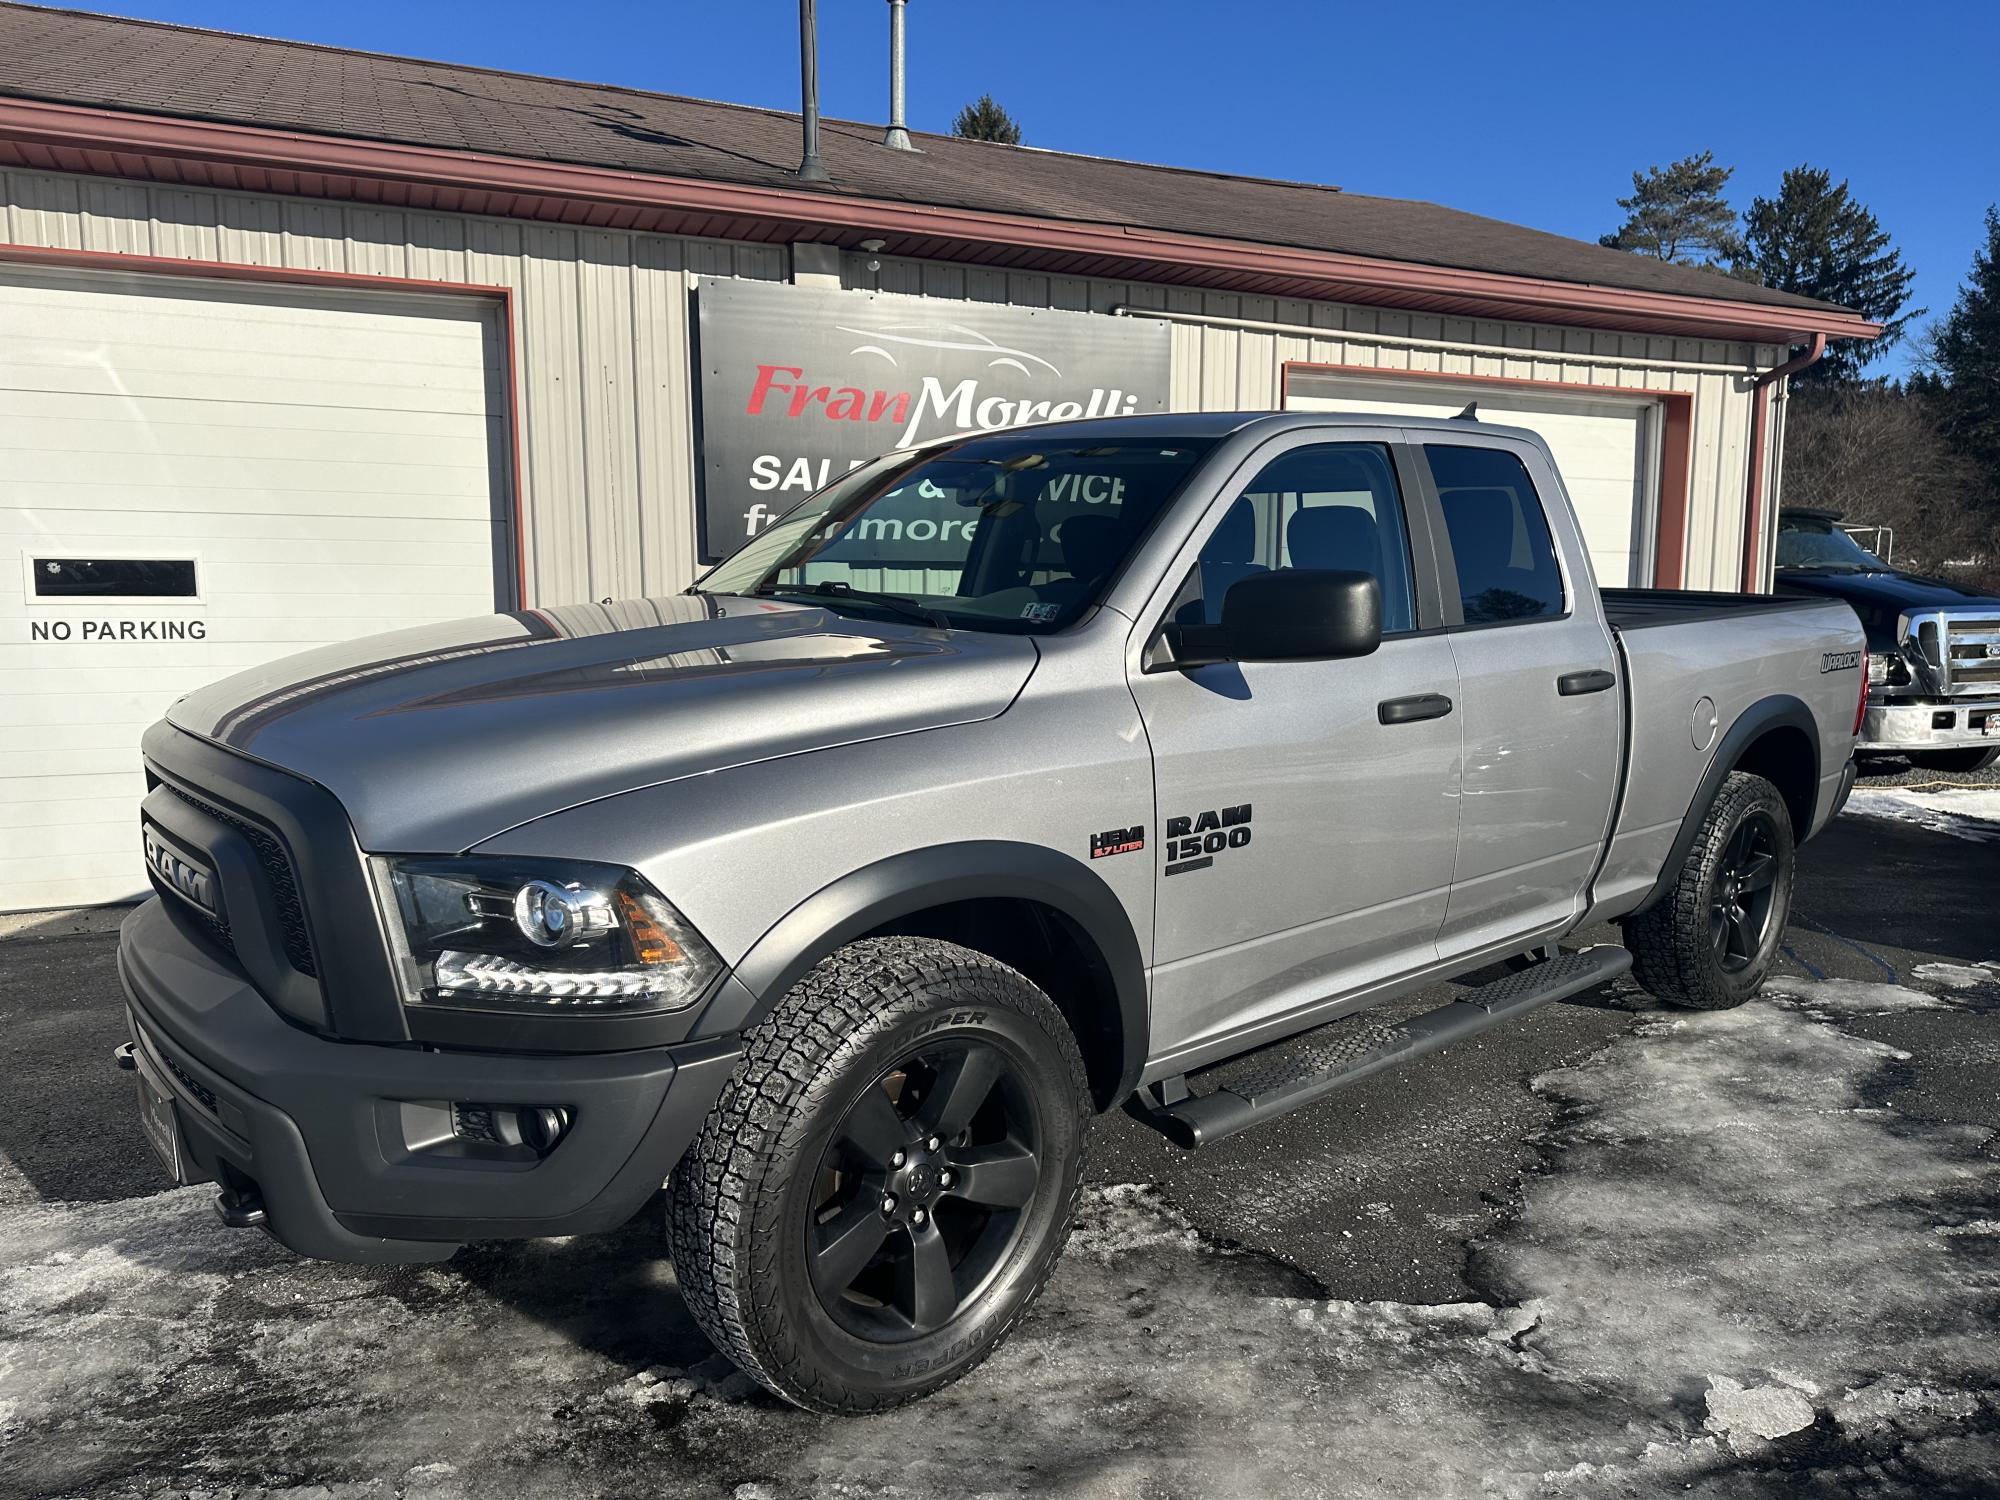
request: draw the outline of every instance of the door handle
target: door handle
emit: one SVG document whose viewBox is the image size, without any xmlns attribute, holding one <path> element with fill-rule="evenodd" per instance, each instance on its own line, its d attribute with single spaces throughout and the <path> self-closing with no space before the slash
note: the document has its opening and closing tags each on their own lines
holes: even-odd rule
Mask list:
<svg viewBox="0 0 2000 1500">
<path fill-rule="evenodd" d="M 1589 669 L 1563 674 L 1556 679 L 1559 696 L 1576 696 L 1605 691 L 1616 685 L 1615 673 L 1602 669 Z"/>
<path fill-rule="evenodd" d="M 1450 714 L 1454 707 L 1452 699 L 1442 694 L 1430 693 L 1380 701 L 1378 705 L 1378 719 L 1381 724 L 1387 725 L 1436 719 Z"/>
</svg>

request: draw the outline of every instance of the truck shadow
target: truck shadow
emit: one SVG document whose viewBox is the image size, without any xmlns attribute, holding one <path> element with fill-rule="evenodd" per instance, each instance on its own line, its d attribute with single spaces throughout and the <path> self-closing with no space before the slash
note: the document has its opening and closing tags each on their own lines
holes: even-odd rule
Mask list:
<svg viewBox="0 0 2000 1500">
<path fill-rule="evenodd" d="M 577 1346 L 636 1373 L 665 1366 L 679 1373 L 720 1357 L 690 1316 L 667 1257 L 663 1195 L 656 1195 L 624 1227 L 606 1233 L 562 1239 L 477 1243 L 464 1247 L 443 1267 L 501 1305 L 538 1323 Z"/>
</svg>

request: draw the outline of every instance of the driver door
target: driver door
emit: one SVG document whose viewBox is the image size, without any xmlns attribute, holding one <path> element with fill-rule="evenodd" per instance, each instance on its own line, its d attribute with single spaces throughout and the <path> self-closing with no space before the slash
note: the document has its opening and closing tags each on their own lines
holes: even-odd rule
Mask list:
<svg viewBox="0 0 2000 1500">
<path fill-rule="evenodd" d="M 1436 572 L 1415 566 L 1409 538 L 1418 484 L 1391 432 L 1345 429 L 1286 436 L 1251 458 L 1240 483 L 1220 496 L 1176 566 L 1178 585 L 1157 620 L 1216 621 L 1228 586 L 1259 571 L 1292 567 L 1366 570 L 1379 577 L 1384 605 L 1383 644 L 1369 656 L 1329 661 L 1226 663 L 1186 670 L 1146 670 L 1140 658 L 1153 629 L 1138 633 L 1130 678 L 1154 753 L 1158 847 L 1153 1014 L 1154 1054 L 1192 1067 L 1264 1030 L 1277 1034 L 1306 1011 L 1436 961 L 1456 855 L 1462 744 L 1454 702 L 1459 686 L 1449 639 L 1436 632 Z"/>
</svg>

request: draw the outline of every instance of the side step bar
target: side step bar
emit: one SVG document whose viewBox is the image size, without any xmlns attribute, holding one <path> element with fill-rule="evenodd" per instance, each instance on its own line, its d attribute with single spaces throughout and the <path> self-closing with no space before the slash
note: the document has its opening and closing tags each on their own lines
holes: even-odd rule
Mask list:
<svg viewBox="0 0 2000 1500">
<path fill-rule="evenodd" d="M 1234 1061 L 1217 1066 L 1237 1074 L 1229 1084 L 1205 1095 L 1189 1095 L 1146 1110 L 1148 1121 L 1177 1144 L 1192 1149 L 1305 1106 L 1372 1074 L 1459 1042 L 1538 1007 L 1592 989 L 1630 970 L 1633 957 L 1623 946 L 1599 945 L 1573 953 L 1563 953 L 1469 991 L 1452 1003 L 1392 1025 L 1371 1024 L 1358 1017 L 1340 1019 L 1308 1035 L 1307 1044 L 1265 1064 L 1239 1068 Z"/>
</svg>

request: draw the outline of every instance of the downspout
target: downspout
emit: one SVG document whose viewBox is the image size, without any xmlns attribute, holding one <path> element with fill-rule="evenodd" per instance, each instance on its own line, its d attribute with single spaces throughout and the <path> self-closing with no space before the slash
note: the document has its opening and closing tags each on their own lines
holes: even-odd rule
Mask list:
<svg viewBox="0 0 2000 1500">
<path fill-rule="evenodd" d="M 1749 443 L 1750 460 L 1746 499 L 1746 515 L 1743 539 L 1741 590 L 1746 593 L 1756 592 L 1761 582 L 1761 545 L 1764 526 L 1763 507 L 1765 480 L 1769 456 L 1766 451 L 1764 387 L 1807 367 L 1823 357 L 1829 340 L 1824 332 L 1813 333 L 1809 347 L 1801 353 L 1757 377 L 1752 384 L 1753 405 Z M 1782 387 L 1777 399 L 1785 399 Z"/>
</svg>

